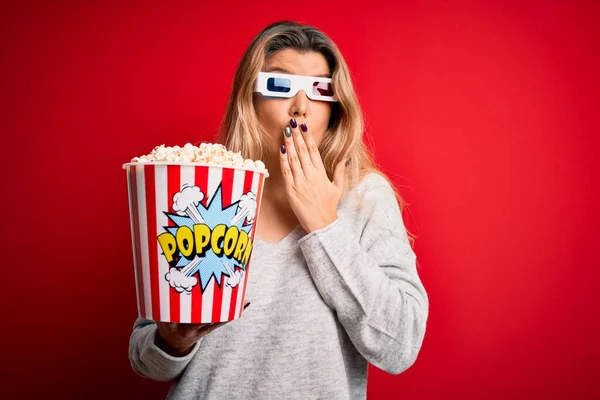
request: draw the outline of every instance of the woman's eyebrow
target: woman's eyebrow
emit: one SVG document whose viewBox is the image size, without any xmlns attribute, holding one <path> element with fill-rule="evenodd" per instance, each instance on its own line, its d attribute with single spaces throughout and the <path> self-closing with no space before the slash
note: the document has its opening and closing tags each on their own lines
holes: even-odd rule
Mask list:
<svg viewBox="0 0 600 400">
<path fill-rule="evenodd" d="M 294 75 L 291 72 L 281 67 L 271 67 L 273 68 L 268 68 L 266 72 L 279 72 L 287 74 L 291 74 Z M 324 77 L 329 78 L 331 77 L 330 74 L 324 73 L 326 74 L 313 75 L 316 77 Z"/>
</svg>

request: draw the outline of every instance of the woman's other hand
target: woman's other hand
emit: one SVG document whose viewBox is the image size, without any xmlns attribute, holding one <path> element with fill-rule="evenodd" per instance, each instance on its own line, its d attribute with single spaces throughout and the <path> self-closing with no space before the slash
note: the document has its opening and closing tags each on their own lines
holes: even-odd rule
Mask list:
<svg viewBox="0 0 600 400">
<path fill-rule="evenodd" d="M 300 223 L 308 233 L 323 228 L 337 219 L 337 209 L 343 193 L 345 182 L 345 168 L 349 163 L 351 159 L 346 159 L 339 162 L 334 171 L 333 182 L 329 180 L 317 146 L 306 124 L 297 125 L 296 119 L 292 119 L 289 126 L 284 129 L 284 144 L 281 149 L 280 156 L 281 171 L 286 185 L 286 192 L 289 203 Z"/>
</svg>

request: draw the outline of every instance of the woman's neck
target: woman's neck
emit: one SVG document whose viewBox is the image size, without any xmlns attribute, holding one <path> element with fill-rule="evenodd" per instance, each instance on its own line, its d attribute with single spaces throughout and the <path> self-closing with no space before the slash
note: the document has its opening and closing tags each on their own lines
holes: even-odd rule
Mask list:
<svg viewBox="0 0 600 400">
<path fill-rule="evenodd" d="M 285 189 L 286 184 L 280 169 L 280 165 L 272 165 L 275 163 L 269 163 L 268 169 L 269 173 L 269 177 L 265 179 L 262 196 L 262 202 L 268 205 L 266 207 L 272 211 L 276 211 L 278 214 L 291 212 Z"/>
</svg>

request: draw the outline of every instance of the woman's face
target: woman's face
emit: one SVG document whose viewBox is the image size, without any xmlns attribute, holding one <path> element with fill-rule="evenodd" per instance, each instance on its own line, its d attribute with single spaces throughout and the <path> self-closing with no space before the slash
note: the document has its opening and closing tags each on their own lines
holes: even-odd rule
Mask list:
<svg viewBox="0 0 600 400">
<path fill-rule="evenodd" d="M 278 160 L 280 148 L 284 141 L 284 130 L 292 118 L 296 119 L 298 125 L 305 123 L 317 144 L 320 144 L 328 125 L 332 109 L 332 103 L 324 101 L 316 101 L 308 98 L 304 90 L 300 90 L 293 98 L 271 98 L 256 94 L 255 106 L 258 113 L 258 120 L 272 138 L 269 142 L 269 155 L 274 160 Z M 265 72 L 276 72 L 296 75 L 315 76 L 327 75 L 327 77 L 332 77 L 327 61 L 322 54 L 315 52 L 308 52 L 303 54 L 293 49 L 284 49 L 273 54 L 266 62 Z"/>
</svg>

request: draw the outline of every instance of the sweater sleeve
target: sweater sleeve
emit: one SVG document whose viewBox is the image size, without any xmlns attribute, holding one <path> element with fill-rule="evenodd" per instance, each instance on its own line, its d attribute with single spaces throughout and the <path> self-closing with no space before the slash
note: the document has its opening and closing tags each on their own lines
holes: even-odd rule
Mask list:
<svg viewBox="0 0 600 400">
<path fill-rule="evenodd" d="M 339 218 L 327 226 L 304 236 L 298 241 L 315 284 L 323 299 L 336 313 L 353 344 L 365 359 L 375 366 L 391 374 L 399 374 L 407 369 L 415 362 L 423 341 L 428 316 L 429 300 L 416 270 L 416 257 L 408 241 L 399 207 L 392 188 L 385 178 L 377 174 L 369 174 L 360 186 L 364 188 L 362 207 L 358 209 L 361 223 L 353 224 L 350 218 Z"/>
<path fill-rule="evenodd" d="M 182 357 L 175 357 L 168 354 L 158 347 L 154 342 L 157 331 L 157 326 L 155 322 L 150 320 L 138 317 L 134 324 L 133 331 L 130 337 L 129 348 L 129 355 L 130 363 L 134 371 L 143 377 L 149 378 L 158 381 L 170 381 L 178 377 L 187 366 L 197 351 L 201 340 L 195 343 L 190 353 Z"/>
</svg>

